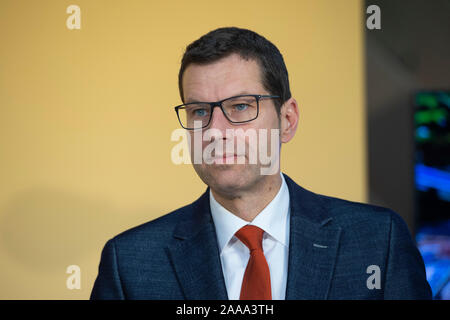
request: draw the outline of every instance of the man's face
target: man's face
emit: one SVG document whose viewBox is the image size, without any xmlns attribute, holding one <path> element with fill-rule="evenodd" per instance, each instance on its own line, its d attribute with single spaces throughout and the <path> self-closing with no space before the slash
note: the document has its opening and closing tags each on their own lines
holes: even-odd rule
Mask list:
<svg viewBox="0 0 450 320">
<path fill-rule="evenodd" d="M 225 156 L 213 157 L 214 163 L 208 164 L 204 161 L 200 164 L 193 164 L 194 168 L 201 179 L 216 192 L 229 195 L 238 195 L 239 191 L 250 190 L 260 181 L 268 176 L 261 174 L 261 164 L 258 150 L 257 162 L 249 163 L 249 151 L 259 149 L 259 141 L 262 133 L 266 138 L 266 154 L 271 155 L 271 129 L 279 129 L 279 118 L 272 99 L 261 99 L 259 103 L 259 115 L 255 120 L 245 123 L 236 124 L 230 123 L 219 108 L 214 108 L 211 120 L 208 126 L 201 131 L 202 136 L 209 129 L 215 129 L 217 134 L 210 130 L 211 138 L 206 141 L 202 138 L 201 146 L 203 152 L 206 146 L 212 143 L 217 143 L 218 139 L 222 139 L 223 147 Z M 235 53 L 216 62 L 204 65 L 190 64 L 185 70 L 182 83 L 184 91 L 185 103 L 194 102 L 212 102 L 243 94 L 252 94 L 271 95 L 263 87 L 261 80 L 261 72 L 259 64 L 254 60 L 245 60 Z M 241 129 L 245 132 L 248 130 L 256 132 L 257 140 L 255 145 L 254 139 L 249 139 L 250 135 L 227 136 L 227 128 L 229 133 L 231 129 Z M 189 131 L 191 143 L 190 145 L 191 159 L 194 159 L 194 131 Z M 245 155 L 237 150 L 238 140 L 245 141 Z M 225 146 L 230 139 L 234 139 L 234 150 L 225 150 Z M 238 164 L 238 158 L 245 158 L 245 164 Z M 274 171 L 279 172 L 278 166 Z M 231 160 L 233 164 L 226 164 Z M 226 156 L 233 158 L 228 160 Z"/>
</svg>

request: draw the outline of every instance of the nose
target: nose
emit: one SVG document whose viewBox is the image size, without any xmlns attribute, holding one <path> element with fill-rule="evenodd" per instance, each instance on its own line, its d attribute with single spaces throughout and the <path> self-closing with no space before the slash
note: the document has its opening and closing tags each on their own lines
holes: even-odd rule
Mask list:
<svg viewBox="0 0 450 320">
<path fill-rule="evenodd" d="M 220 107 L 220 106 L 217 105 L 213 107 L 212 112 L 212 117 L 210 121 L 208 128 L 212 128 L 220 130 L 225 136 L 225 131 L 226 129 L 231 127 L 232 124 L 231 124 L 225 116 Z"/>
</svg>

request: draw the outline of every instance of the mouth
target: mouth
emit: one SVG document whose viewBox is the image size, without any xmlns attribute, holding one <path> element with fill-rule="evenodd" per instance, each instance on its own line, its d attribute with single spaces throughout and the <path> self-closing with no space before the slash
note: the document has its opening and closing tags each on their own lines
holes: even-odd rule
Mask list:
<svg viewBox="0 0 450 320">
<path fill-rule="evenodd" d="M 244 157 L 243 155 L 231 154 L 225 154 L 223 155 L 217 155 L 210 158 L 209 161 L 215 164 L 237 164 L 238 157 L 239 158 Z"/>
</svg>

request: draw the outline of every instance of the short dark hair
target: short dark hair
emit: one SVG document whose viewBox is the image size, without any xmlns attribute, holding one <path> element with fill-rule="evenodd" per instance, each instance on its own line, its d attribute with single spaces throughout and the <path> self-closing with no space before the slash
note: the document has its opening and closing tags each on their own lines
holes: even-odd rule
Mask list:
<svg viewBox="0 0 450 320">
<path fill-rule="evenodd" d="M 181 62 L 178 79 L 179 90 L 181 99 L 184 104 L 184 96 L 182 84 L 182 80 L 183 74 L 189 64 L 193 63 L 198 64 L 208 64 L 235 53 L 240 55 L 244 59 L 254 59 L 260 66 L 263 87 L 272 95 L 277 95 L 281 97 L 280 99 L 275 99 L 275 106 L 279 115 L 282 104 L 291 97 L 288 74 L 282 55 L 276 46 L 264 37 L 250 30 L 234 27 L 225 27 L 216 29 L 204 35 L 187 46 Z"/>
</svg>

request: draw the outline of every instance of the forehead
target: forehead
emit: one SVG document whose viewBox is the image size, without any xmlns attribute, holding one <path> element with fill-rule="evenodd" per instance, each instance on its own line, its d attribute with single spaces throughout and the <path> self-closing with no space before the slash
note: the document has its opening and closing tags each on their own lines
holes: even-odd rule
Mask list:
<svg viewBox="0 0 450 320">
<path fill-rule="evenodd" d="M 264 90 L 261 80 L 261 71 L 258 62 L 254 59 L 245 60 L 237 54 L 233 54 L 212 63 L 206 64 L 189 64 L 184 73 L 182 82 L 185 102 L 200 101 L 216 101 L 240 94 L 263 94 Z"/>
</svg>

